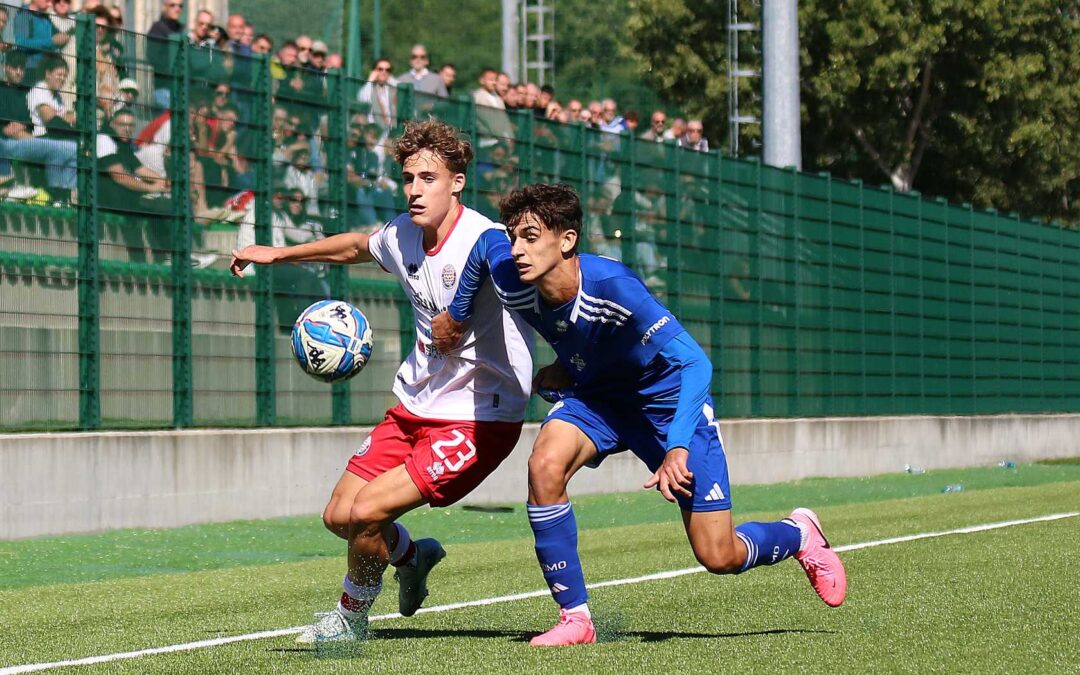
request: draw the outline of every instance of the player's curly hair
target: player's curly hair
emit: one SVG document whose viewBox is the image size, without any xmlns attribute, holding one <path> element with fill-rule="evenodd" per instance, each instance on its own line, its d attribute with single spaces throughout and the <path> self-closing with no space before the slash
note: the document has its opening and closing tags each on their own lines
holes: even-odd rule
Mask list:
<svg viewBox="0 0 1080 675">
<path fill-rule="evenodd" d="M 564 183 L 552 184 L 539 183 L 526 186 L 510 193 L 500 204 L 500 215 L 503 223 L 511 230 L 518 226 L 525 215 L 530 213 L 548 228 L 558 233 L 573 231 L 580 237 L 583 215 L 580 199 L 573 188 Z"/>
<path fill-rule="evenodd" d="M 394 146 L 394 157 L 399 166 L 403 166 L 407 159 L 422 150 L 429 150 L 442 159 L 453 174 L 465 173 L 468 165 L 474 157 L 473 149 L 469 141 L 454 127 L 439 120 L 431 119 L 423 121 L 411 121 L 406 123 L 405 130 Z"/>
</svg>

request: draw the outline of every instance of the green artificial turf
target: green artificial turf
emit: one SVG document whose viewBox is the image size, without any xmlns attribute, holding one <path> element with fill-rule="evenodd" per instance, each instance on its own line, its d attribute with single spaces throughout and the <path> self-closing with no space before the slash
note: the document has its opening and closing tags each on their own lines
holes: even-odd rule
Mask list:
<svg viewBox="0 0 1080 675">
<path fill-rule="evenodd" d="M 794 560 L 729 578 L 700 574 L 594 590 L 591 599 L 602 644 L 544 651 L 527 646 L 528 637 L 548 627 L 556 617 L 555 605 L 545 597 L 374 622 L 374 638 L 353 654 L 321 656 L 282 637 L 80 667 L 79 673 L 515 673 L 776 672 L 1071 672 L 1080 664 L 1080 612 L 1076 598 L 1076 579 L 1080 577 L 1080 517 L 879 546 L 842 553 L 851 583 L 846 605 L 830 610 L 816 598 Z M 340 590 L 342 562 L 337 555 L 275 563 L 210 565 L 204 570 L 116 577 L 101 581 L 29 585 L 0 592 L 0 666 L 86 657 L 293 626 L 306 622 L 313 611 L 330 609 Z M 815 507 L 834 546 L 1080 509 L 1080 480 L 1043 480 L 1017 487 L 991 486 L 1009 471 L 970 474 L 966 491 L 948 495 L 929 489 L 954 475 L 894 476 L 832 484 L 835 501 Z M 612 526 L 603 522 L 641 497 L 623 495 L 580 500 L 593 519 L 581 536 L 581 553 L 588 581 L 598 582 L 695 565 L 679 523 L 647 522 Z M 544 589 L 526 528 L 500 539 L 462 536 L 447 545 L 449 557 L 432 572 L 430 606 Z M 815 494 L 830 481 L 805 481 L 763 488 L 755 503 L 749 487 L 740 490 L 748 506 L 737 519 L 775 517 L 791 497 Z M 387 588 L 372 611 L 375 615 L 395 611 L 394 582 L 387 576 Z M 907 477 L 916 496 L 893 496 L 893 485 Z M 524 515 L 465 512 L 470 518 Z M 1022 467 L 1008 480 L 1019 480 L 1030 467 Z M 462 529 L 448 524 L 443 535 Z"/>
<path fill-rule="evenodd" d="M 262 564 L 272 564 L 342 556 L 343 544 L 323 529 L 318 516 L 199 525 L 161 530 L 126 529 L 97 534 L 50 537 L 16 541 L 0 541 L 0 589 L 64 582 L 78 582 Z M 962 484 L 968 492 L 1008 486 L 1032 486 L 1080 479 L 1080 464 L 1028 464 L 1005 470 L 999 467 L 941 470 L 916 475 L 901 473 L 866 478 L 818 478 L 780 484 L 733 486 L 734 516 L 740 520 L 748 512 L 769 512 L 766 517 L 775 518 L 798 506 L 820 507 L 937 494 L 948 484 Z M 531 535 L 522 504 L 503 505 L 501 513 L 462 507 L 443 509 L 420 509 L 402 520 L 417 537 L 436 537 L 445 544 L 494 541 Z M 576 515 L 581 531 L 621 525 L 678 522 L 680 512 L 654 491 L 574 497 Z"/>
</svg>

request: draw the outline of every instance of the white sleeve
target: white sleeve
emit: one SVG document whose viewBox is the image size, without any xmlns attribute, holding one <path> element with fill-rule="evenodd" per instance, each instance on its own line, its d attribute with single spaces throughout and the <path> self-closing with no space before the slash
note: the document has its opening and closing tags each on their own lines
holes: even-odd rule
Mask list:
<svg viewBox="0 0 1080 675">
<path fill-rule="evenodd" d="M 118 148 L 112 138 L 105 134 L 98 134 L 96 141 L 96 156 L 100 159 L 117 153 Z"/>
<path fill-rule="evenodd" d="M 378 264 L 388 273 L 392 273 L 395 266 L 395 262 L 392 258 L 387 241 L 388 236 L 392 236 L 388 231 L 394 226 L 389 223 L 387 225 L 369 236 L 368 243 L 369 252 Z"/>
</svg>

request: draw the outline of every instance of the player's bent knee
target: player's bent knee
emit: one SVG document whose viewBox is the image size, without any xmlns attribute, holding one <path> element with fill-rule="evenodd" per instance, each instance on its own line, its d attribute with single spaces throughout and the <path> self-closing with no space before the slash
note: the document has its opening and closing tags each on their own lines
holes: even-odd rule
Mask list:
<svg viewBox="0 0 1080 675">
<path fill-rule="evenodd" d="M 532 489 L 541 495 L 556 496 L 561 494 L 565 490 L 566 478 L 569 468 L 564 458 L 558 456 L 554 453 L 546 452 L 544 448 L 538 447 L 533 450 L 528 462 L 528 480 Z"/>
<path fill-rule="evenodd" d="M 385 523 L 391 521 L 391 516 L 382 508 L 368 500 L 357 499 L 353 504 L 349 514 L 349 524 L 353 530 L 361 529 L 376 532 Z"/>
<path fill-rule="evenodd" d="M 332 533 L 340 535 L 347 532 L 350 522 L 350 509 L 346 507 L 337 499 L 332 499 L 327 505 L 322 515 L 322 519 L 325 527 Z"/>
</svg>

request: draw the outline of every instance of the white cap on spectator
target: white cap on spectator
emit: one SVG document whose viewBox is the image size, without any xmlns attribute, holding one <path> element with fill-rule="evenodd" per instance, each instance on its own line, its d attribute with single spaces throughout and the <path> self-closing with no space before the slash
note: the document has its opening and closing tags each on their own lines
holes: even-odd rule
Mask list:
<svg viewBox="0 0 1080 675">
<path fill-rule="evenodd" d="M 139 91 L 139 87 L 135 80 L 130 78 L 125 78 L 120 81 L 119 86 L 119 91 L 128 90 L 135 91 L 137 94 Z"/>
<path fill-rule="evenodd" d="M 328 53 L 328 48 L 325 42 L 319 40 L 315 40 L 312 45 L 312 53 L 320 53 L 324 55 Z"/>
</svg>

